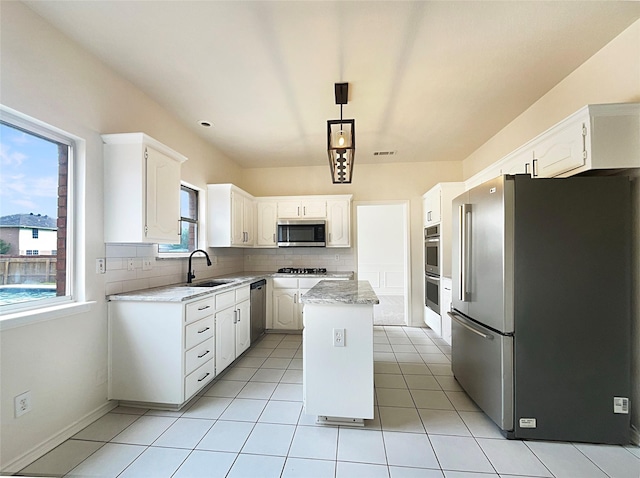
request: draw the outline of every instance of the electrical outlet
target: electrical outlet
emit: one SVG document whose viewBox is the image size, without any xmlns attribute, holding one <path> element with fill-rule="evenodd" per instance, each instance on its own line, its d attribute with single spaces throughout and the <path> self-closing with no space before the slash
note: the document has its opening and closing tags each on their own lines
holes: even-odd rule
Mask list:
<svg viewBox="0 0 640 478">
<path fill-rule="evenodd" d="M 106 262 L 105 258 L 97 258 L 96 261 L 96 273 L 99 274 L 105 274 L 106 272 Z"/>
<path fill-rule="evenodd" d="M 14 398 L 14 409 L 15 419 L 31 411 L 32 407 L 31 392 L 27 391 L 19 395 Z"/>
<path fill-rule="evenodd" d="M 335 254 L 335 261 L 339 261 L 340 260 L 340 256 L 339 254 Z"/>
<path fill-rule="evenodd" d="M 129 271 L 133 271 L 135 270 L 134 263 L 134 258 L 128 258 L 127 261 L 127 270 Z"/>
<path fill-rule="evenodd" d="M 152 261 L 153 259 L 149 257 L 145 257 L 147 258 L 143 258 L 142 263 L 142 270 L 151 270 L 152 268 Z"/>
<path fill-rule="evenodd" d="M 341 328 L 334 328 L 333 331 L 333 346 L 336 347 L 344 347 L 345 345 L 345 329 Z"/>
</svg>

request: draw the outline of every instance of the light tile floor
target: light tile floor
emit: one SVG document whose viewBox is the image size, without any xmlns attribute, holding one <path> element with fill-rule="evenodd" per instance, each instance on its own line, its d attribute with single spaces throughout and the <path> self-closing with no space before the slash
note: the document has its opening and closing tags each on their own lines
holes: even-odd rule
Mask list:
<svg viewBox="0 0 640 478">
<path fill-rule="evenodd" d="M 423 328 L 377 326 L 374 334 L 375 352 L 376 416 L 363 429 L 316 425 L 314 418 L 302 413 L 302 356 L 300 335 L 268 334 L 241 357 L 182 411 L 174 412 L 118 407 L 20 472 L 24 476 L 164 477 L 268 477 L 467 478 L 516 477 L 597 478 L 638 478 L 640 474 L 640 448 L 630 447 L 506 440 L 456 383 L 449 365 L 450 347 Z"/>
</svg>

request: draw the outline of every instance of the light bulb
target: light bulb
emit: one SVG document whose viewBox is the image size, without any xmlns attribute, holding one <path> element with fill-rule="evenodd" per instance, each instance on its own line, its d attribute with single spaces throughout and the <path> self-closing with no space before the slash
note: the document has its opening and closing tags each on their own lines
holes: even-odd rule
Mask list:
<svg viewBox="0 0 640 478">
<path fill-rule="evenodd" d="M 338 146 L 344 146 L 345 142 L 344 132 L 342 131 L 341 130 L 339 135 L 338 142 Z"/>
</svg>

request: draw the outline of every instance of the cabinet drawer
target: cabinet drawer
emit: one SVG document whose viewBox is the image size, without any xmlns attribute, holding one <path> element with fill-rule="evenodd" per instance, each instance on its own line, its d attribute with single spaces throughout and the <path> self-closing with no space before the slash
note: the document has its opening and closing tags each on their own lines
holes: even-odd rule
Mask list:
<svg viewBox="0 0 640 478">
<path fill-rule="evenodd" d="M 207 298 L 186 304 L 185 322 L 189 323 L 207 316 L 213 314 L 213 303 L 212 296 L 208 296 Z"/>
<path fill-rule="evenodd" d="M 235 295 L 235 301 L 237 302 L 241 302 L 250 298 L 250 287 L 248 286 L 244 286 L 237 289 L 236 288 Z"/>
<path fill-rule="evenodd" d="M 189 400 L 194 394 L 208 383 L 214 378 L 214 360 L 210 360 L 201 366 L 185 378 L 185 401 Z"/>
<path fill-rule="evenodd" d="M 213 336 L 214 330 L 214 319 L 212 315 L 186 326 L 185 341 L 185 347 L 187 350 L 191 348 L 195 345 Z"/>
<path fill-rule="evenodd" d="M 185 353 L 185 374 L 189 374 L 200 366 L 213 358 L 214 354 L 214 342 L 213 338 L 209 338 L 209 339 L 197 345 Z"/>
<path fill-rule="evenodd" d="M 221 310 L 233 306 L 235 303 L 235 290 L 230 290 L 232 291 L 223 292 L 215 295 L 215 310 Z"/>
<path fill-rule="evenodd" d="M 273 278 L 273 288 L 298 289 L 298 278 Z"/>
</svg>

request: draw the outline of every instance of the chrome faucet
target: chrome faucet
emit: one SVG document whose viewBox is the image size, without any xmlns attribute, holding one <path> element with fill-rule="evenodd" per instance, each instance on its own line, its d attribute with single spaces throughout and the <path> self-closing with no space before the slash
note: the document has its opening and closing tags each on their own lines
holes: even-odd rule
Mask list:
<svg viewBox="0 0 640 478">
<path fill-rule="evenodd" d="M 212 264 L 207 252 L 201 249 L 197 249 L 192 252 L 189 257 L 188 266 L 187 279 L 187 283 L 192 283 L 192 279 L 195 278 L 195 274 L 192 270 L 192 256 L 197 252 L 201 252 L 205 255 L 207 262 L 207 266 L 211 266 Z"/>
</svg>

